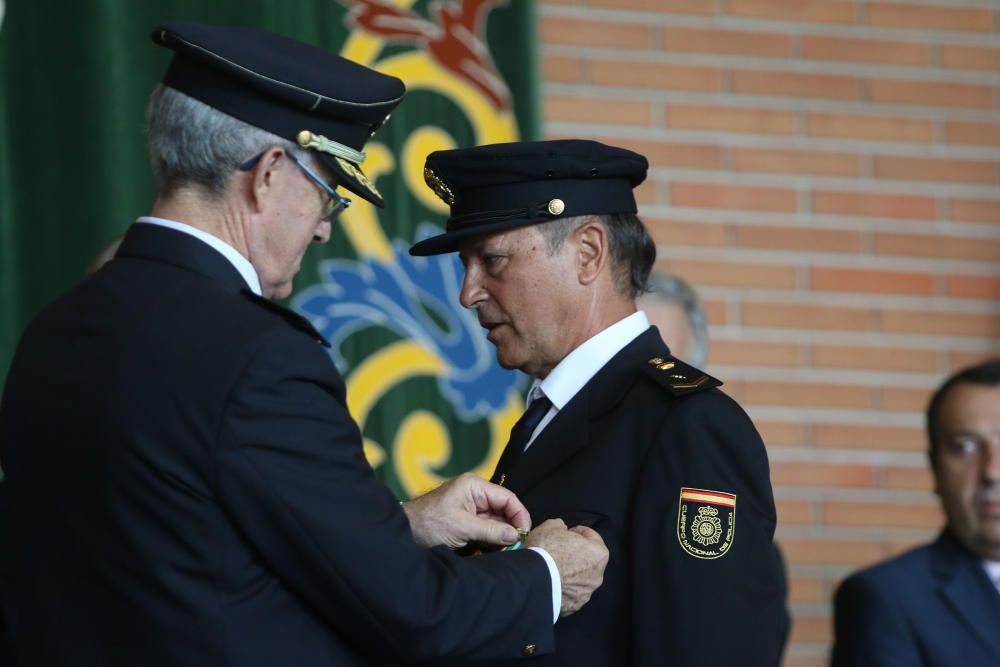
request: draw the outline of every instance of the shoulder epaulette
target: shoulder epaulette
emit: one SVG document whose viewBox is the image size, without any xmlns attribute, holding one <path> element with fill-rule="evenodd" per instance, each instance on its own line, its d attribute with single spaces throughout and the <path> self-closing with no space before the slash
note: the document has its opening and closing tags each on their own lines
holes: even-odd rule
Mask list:
<svg viewBox="0 0 1000 667">
<path fill-rule="evenodd" d="M 249 300 L 277 314 L 297 329 L 304 332 L 312 338 L 318 343 L 326 347 L 331 347 L 330 343 L 315 328 L 306 318 L 292 310 L 284 307 L 249 290 L 245 289 L 241 291 Z"/>
<path fill-rule="evenodd" d="M 673 357 L 652 357 L 646 361 L 643 366 L 644 372 L 656 382 L 665 388 L 675 397 L 720 386 L 722 382 L 698 369 L 683 362 Z"/>
</svg>

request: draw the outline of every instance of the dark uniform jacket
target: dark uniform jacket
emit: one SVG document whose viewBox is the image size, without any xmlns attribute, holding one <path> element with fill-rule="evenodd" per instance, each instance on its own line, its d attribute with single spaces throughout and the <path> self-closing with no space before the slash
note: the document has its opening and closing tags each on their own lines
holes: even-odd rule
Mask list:
<svg viewBox="0 0 1000 667">
<path fill-rule="evenodd" d="M 551 587 L 544 559 L 529 551 L 464 560 L 445 549 L 416 548 L 405 515 L 363 458 L 360 435 L 345 406 L 345 387 L 314 330 L 304 319 L 251 293 L 230 263 L 211 247 L 181 232 L 139 223 L 130 230 L 115 260 L 45 310 L 26 328 L 8 376 L 0 414 L 0 452 L 13 527 L 2 548 L 14 550 L 18 616 L 17 646 L 23 666 L 284 666 L 385 664 L 405 656 L 444 662 L 516 658 L 529 643 L 541 654 L 553 648 Z"/>
<path fill-rule="evenodd" d="M 833 667 L 963 667 L 1000 665 L 1000 594 L 986 574 L 980 559 L 946 532 L 934 542 L 852 575 L 839 588 L 835 598 L 835 643 L 833 653 Z"/>
<path fill-rule="evenodd" d="M 670 356 L 656 329 L 651 327 L 618 353 L 559 411 L 510 470 L 497 472 L 527 506 L 535 523 L 559 516 L 569 525 L 585 523 L 601 534 L 611 552 L 603 584 L 581 611 L 556 623 L 556 654 L 532 661 L 540 665 L 643 665 L 701 667 L 778 665 L 787 626 L 783 567 L 772 540 L 776 520 L 766 453 L 758 433 L 740 407 L 716 387 L 720 382 Z"/>
</svg>

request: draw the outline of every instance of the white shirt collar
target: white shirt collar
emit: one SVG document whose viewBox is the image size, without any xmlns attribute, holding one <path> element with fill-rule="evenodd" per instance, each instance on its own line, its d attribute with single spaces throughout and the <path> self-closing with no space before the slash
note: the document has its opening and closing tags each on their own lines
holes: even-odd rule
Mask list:
<svg viewBox="0 0 1000 667">
<path fill-rule="evenodd" d="M 557 410 L 561 410 L 608 361 L 649 327 L 649 322 L 644 312 L 637 311 L 605 329 L 589 339 L 575 349 L 561 361 L 543 381 L 535 383 L 551 401 Z"/>
<path fill-rule="evenodd" d="M 1000 561 L 983 560 L 983 566 L 988 576 L 996 588 L 1000 593 Z"/>
<path fill-rule="evenodd" d="M 259 277 L 249 260 L 230 245 L 213 235 L 186 224 L 162 218 L 151 216 L 143 216 L 136 219 L 137 223 L 151 224 L 169 228 L 192 236 L 204 242 L 223 255 L 241 275 L 251 290 L 260 297 L 262 293 Z"/>
</svg>

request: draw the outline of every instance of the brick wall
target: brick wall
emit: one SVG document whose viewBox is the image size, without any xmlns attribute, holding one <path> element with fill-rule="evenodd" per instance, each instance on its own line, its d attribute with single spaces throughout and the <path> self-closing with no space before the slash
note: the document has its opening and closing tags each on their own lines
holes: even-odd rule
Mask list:
<svg viewBox="0 0 1000 667">
<path fill-rule="evenodd" d="M 834 0 L 539 0 L 545 131 L 547 138 L 590 137 L 639 150 L 651 159 L 650 179 L 639 190 L 641 212 L 659 244 L 659 266 L 690 279 L 707 302 L 711 331 L 710 368 L 750 412 L 768 443 L 779 513 L 779 539 L 789 562 L 794 625 L 786 666 L 825 665 L 831 638 L 831 593 L 844 574 L 932 537 L 942 521 L 925 463 L 922 411 L 931 389 L 951 370 L 1000 351 L 1000 0 L 916 0 L 905 2 Z"/>
</svg>

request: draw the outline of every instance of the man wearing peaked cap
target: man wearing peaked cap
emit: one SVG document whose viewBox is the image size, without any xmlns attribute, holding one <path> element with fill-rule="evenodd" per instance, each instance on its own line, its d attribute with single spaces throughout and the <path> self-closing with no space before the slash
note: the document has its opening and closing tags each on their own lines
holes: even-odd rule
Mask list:
<svg viewBox="0 0 1000 667">
<path fill-rule="evenodd" d="M 415 256 L 458 251 L 465 270 L 460 302 L 475 311 L 503 367 L 521 369 L 535 377 L 524 413 L 499 460 L 493 480 L 518 494 L 535 519 L 560 516 L 568 523 L 592 527 L 605 539 L 611 554 L 604 582 L 584 609 L 556 625 L 556 654 L 538 660 L 544 665 L 773 666 L 779 663 L 787 628 L 783 566 L 772 540 L 776 518 L 764 446 L 752 423 L 738 405 L 717 388 L 722 383 L 673 356 L 634 301 L 645 290 L 656 247 L 638 216 L 632 189 L 646 178 L 647 160 L 634 152 L 590 141 L 566 140 L 504 144 L 435 152 L 426 159 L 425 181 L 450 208 L 446 233 L 419 241 L 410 250 Z"/>
<path fill-rule="evenodd" d="M 437 664 L 502 660 L 553 651 L 553 620 L 576 611 L 600 582 L 608 553 L 596 535 L 584 536 L 552 521 L 535 529 L 534 549 L 464 560 L 450 551 L 472 540 L 510 545 L 531 519 L 513 493 L 468 474 L 401 507 L 364 460 L 359 432 L 346 407 L 344 384 L 325 351 L 326 341 L 302 318 L 268 299 L 287 296 L 307 245 L 328 240 L 333 219 L 355 195 L 382 206 L 380 194 L 364 173 L 365 144 L 404 95 L 402 82 L 305 44 L 251 29 L 176 23 L 156 28 L 152 38 L 176 53 L 148 108 L 148 143 L 159 190 L 151 212 L 131 226 L 114 258 L 47 308 L 27 327 L 13 360 L 0 409 L 0 463 L 7 475 L 1 488 L 13 527 L 4 545 L 15 562 L 19 664 L 52 666 L 163 665 L 358 665 L 421 661 Z"/>
</svg>

